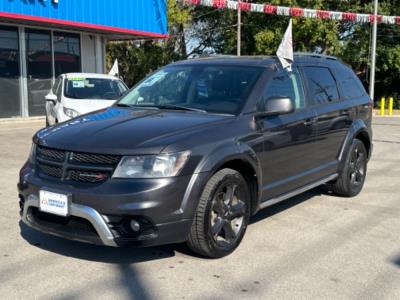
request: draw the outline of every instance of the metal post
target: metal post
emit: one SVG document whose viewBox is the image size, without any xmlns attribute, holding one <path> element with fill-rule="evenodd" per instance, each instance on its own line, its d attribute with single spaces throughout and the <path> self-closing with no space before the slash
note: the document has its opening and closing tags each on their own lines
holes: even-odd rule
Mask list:
<svg viewBox="0 0 400 300">
<path fill-rule="evenodd" d="M 392 97 L 390 97 L 389 100 L 388 115 L 391 116 L 393 115 L 393 110 L 394 98 Z"/>
<path fill-rule="evenodd" d="M 240 0 L 238 0 L 237 3 L 237 10 L 238 14 L 237 19 L 237 56 L 241 56 L 241 15 Z"/>
<path fill-rule="evenodd" d="M 385 97 L 383 97 L 381 98 L 380 109 L 380 115 L 383 116 L 385 115 L 385 104 L 386 100 L 385 102 Z"/>
<path fill-rule="evenodd" d="M 375 0 L 374 9 L 374 15 L 373 30 L 372 43 L 371 60 L 371 64 L 370 85 L 370 96 L 372 100 L 374 100 L 375 92 L 375 81 L 376 61 L 376 55 L 377 39 L 377 35 L 378 15 L 378 0 Z"/>
</svg>

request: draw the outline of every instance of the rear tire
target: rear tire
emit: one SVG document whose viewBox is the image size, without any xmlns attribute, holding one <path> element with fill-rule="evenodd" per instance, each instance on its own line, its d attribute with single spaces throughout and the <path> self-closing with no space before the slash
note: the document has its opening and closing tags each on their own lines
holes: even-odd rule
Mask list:
<svg viewBox="0 0 400 300">
<path fill-rule="evenodd" d="M 346 158 L 345 165 L 339 177 L 336 182 L 332 184 L 332 189 L 334 193 L 340 196 L 347 197 L 353 197 L 359 194 L 363 187 L 365 180 L 367 172 L 367 158 L 368 156 L 367 151 L 363 142 L 357 139 L 354 139 L 350 147 Z"/>
<path fill-rule="evenodd" d="M 247 183 L 240 173 L 231 169 L 222 169 L 212 176 L 205 186 L 198 205 L 190 232 L 187 244 L 193 251 L 203 256 L 213 258 L 219 258 L 230 254 L 238 247 L 245 233 L 249 221 L 250 213 L 250 195 Z"/>
</svg>

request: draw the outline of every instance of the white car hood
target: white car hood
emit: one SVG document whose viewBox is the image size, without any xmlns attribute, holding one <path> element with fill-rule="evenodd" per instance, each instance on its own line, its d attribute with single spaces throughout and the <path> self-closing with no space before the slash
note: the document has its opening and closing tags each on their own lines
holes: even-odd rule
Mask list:
<svg viewBox="0 0 400 300">
<path fill-rule="evenodd" d="M 72 109 L 78 112 L 80 115 L 88 113 L 109 107 L 114 104 L 117 100 L 107 100 L 87 99 L 64 99 L 63 107 L 67 108 Z"/>
</svg>

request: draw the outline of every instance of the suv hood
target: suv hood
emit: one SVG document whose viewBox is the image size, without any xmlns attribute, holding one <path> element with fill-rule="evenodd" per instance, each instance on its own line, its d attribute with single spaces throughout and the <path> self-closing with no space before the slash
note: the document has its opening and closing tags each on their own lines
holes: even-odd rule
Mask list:
<svg viewBox="0 0 400 300">
<path fill-rule="evenodd" d="M 111 107 L 110 108 L 90 114 L 82 116 L 58 125 L 40 130 L 34 137 L 34 141 L 41 145 L 53 148 L 73 151 L 106 154 L 132 155 L 141 154 L 158 154 L 167 146 L 161 142 L 166 137 L 178 136 L 182 132 L 193 131 L 202 127 L 215 126 L 215 124 L 231 118 L 225 115 L 219 115 L 193 112 L 149 109 L 138 109 Z"/>
</svg>

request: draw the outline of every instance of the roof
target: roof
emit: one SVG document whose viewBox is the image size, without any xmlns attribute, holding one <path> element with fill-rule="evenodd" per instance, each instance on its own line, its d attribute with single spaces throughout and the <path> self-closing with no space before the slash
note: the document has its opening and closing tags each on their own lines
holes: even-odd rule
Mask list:
<svg viewBox="0 0 400 300">
<path fill-rule="evenodd" d="M 185 60 L 176 62 L 170 65 L 178 65 L 207 64 L 235 65 L 250 66 L 269 66 L 276 63 L 278 61 L 276 56 L 239 56 L 241 57 L 230 55 L 210 55 L 210 56 L 192 59 Z M 338 61 L 338 59 L 332 56 L 329 56 L 311 53 L 294 53 L 295 61 L 300 62 L 308 61 L 317 62 L 323 62 Z"/>
<path fill-rule="evenodd" d="M 67 74 L 62 74 L 64 75 L 68 78 L 66 79 L 77 78 L 94 78 L 105 79 L 118 80 L 120 79 L 116 77 L 111 75 L 94 73 L 65 73 Z"/>
<path fill-rule="evenodd" d="M 275 58 L 271 56 L 243 56 L 237 57 L 239 56 L 219 55 L 210 56 L 180 61 L 174 63 L 171 65 L 181 65 L 204 64 L 208 64 L 212 63 L 213 64 L 233 65 L 254 66 L 265 66 L 270 65 L 275 62 Z"/>
</svg>

